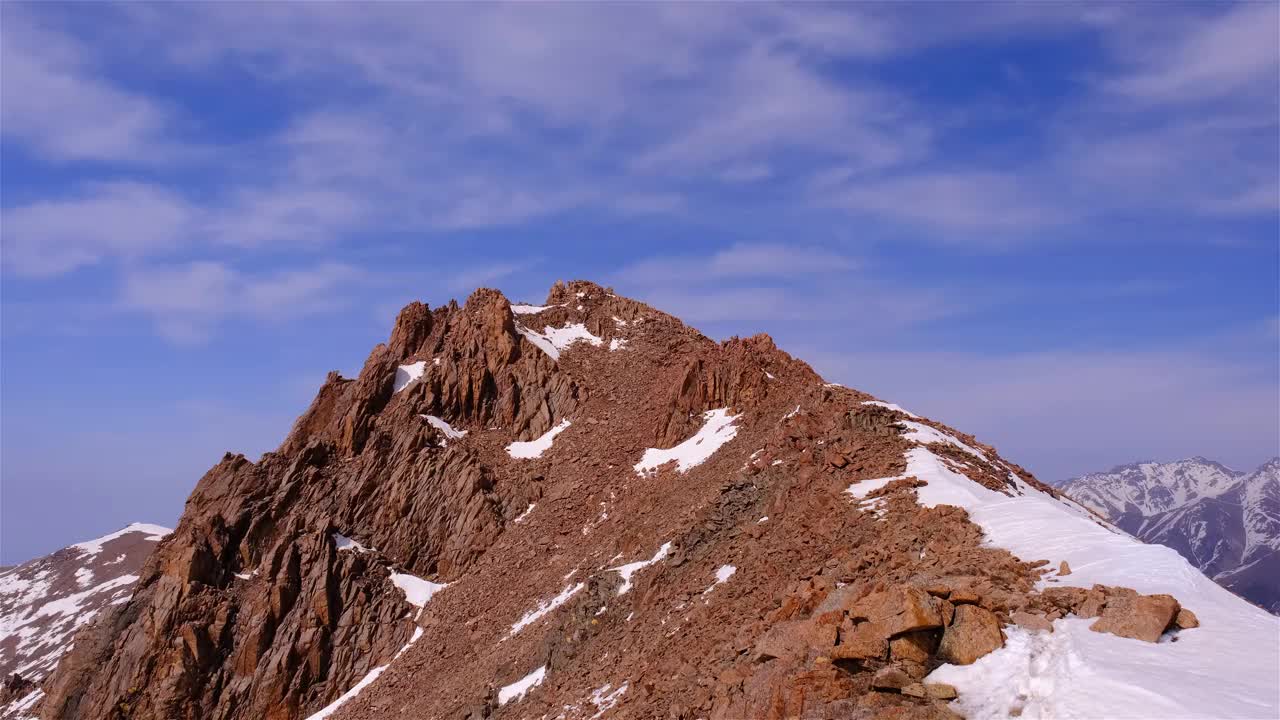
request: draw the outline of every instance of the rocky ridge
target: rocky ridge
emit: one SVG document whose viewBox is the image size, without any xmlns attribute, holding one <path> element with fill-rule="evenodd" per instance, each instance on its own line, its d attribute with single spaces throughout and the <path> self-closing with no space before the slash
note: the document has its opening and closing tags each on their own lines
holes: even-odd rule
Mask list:
<svg viewBox="0 0 1280 720">
<path fill-rule="evenodd" d="M 1059 489 L 1141 540 L 1172 547 L 1207 575 L 1238 594 L 1273 613 L 1280 614 L 1280 458 L 1274 458 L 1250 472 L 1237 472 L 1217 462 L 1198 457 L 1167 463 L 1144 463 L 1122 466 L 1103 473 L 1093 473 L 1064 482 Z"/>
<path fill-rule="evenodd" d="M 1057 555 L 1020 557 L 993 543 L 991 520 L 965 497 L 1036 502 L 1108 542 L 1114 531 L 974 438 L 822 378 L 762 336 L 714 342 L 677 320 L 590 282 L 556 284 L 542 306 L 513 305 L 496 290 L 476 290 L 463 306 L 408 305 L 354 380 L 331 374 L 281 447 L 254 463 L 230 453 L 198 482 L 177 529 L 146 562 L 133 596 L 85 629 L 44 688 L 41 718 L 566 718 L 955 717 L 971 686 L 930 680 L 947 667 L 976 667 L 1028 632 L 1053 635 L 1086 621 L 1096 634 L 1161 650 L 1205 615 L 1181 597 L 1092 582 Z"/>
<path fill-rule="evenodd" d="M 135 523 L 113 533 L 67 547 L 43 557 L 0 570 L 0 677 L 5 681 L 0 693 L 0 717 L 20 717 L 43 696 L 40 686 L 72 644 L 76 630 L 88 623 L 101 611 L 128 601 L 144 562 L 156 545 L 171 530 L 159 526 Z"/>
</svg>

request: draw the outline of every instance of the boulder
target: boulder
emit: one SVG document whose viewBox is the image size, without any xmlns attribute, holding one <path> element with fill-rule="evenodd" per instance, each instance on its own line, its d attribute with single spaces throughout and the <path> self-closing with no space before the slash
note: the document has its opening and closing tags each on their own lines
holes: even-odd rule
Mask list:
<svg viewBox="0 0 1280 720">
<path fill-rule="evenodd" d="M 915 631 L 891 639 L 889 645 L 891 659 L 907 661 L 918 663 L 926 663 L 937 648 L 938 638 L 935 631 Z"/>
<path fill-rule="evenodd" d="M 1152 642 L 1156 642 L 1178 615 L 1180 608 L 1178 601 L 1169 595 L 1131 596 L 1126 595 L 1110 596 L 1099 619 L 1089 627 L 1092 631 L 1109 633 L 1119 636 Z"/>
<path fill-rule="evenodd" d="M 957 691 L 955 687 L 949 684 L 943 683 L 925 683 L 924 685 L 927 695 L 931 698 L 939 700 L 950 700 L 957 698 Z"/>
<path fill-rule="evenodd" d="M 912 586 L 901 585 L 873 593 L 853 604 L 848 613 L 855 620 L 868 620 L 883 629 L 887 637 L 907 632 L 937 628 L 943 625 L 937 599 L 920 589 Z"/>
<path fill-rule="evenodd" d="M 907 695 L 912 697 L 923 698 L 927 696 L 927 691 L 925 687 L 922 683 L 912 683 L 903 687 L 900 692 L 904 695 Z"/>
<path fill-rule="evenodd" d="M 1087 591 L 1085 598 L 1075 609 L 1075 614 L 1082 618 L 1092 618 L 1100 616 L 1107 602 L 1107 597 L 1096 588 L 1091 590 Z"/>
<path fill-rule="evenodd" d="M 865 622 L 851 627 L 847 625 L 841 628 L 839 635 L 839 644 L 833 648 L 830 655 L 831 659 L 850 659 L 859 660 L 882 659 L 888 654 L 888 635 L 883 628 L 874 623 Z"/>
<path fill-rule="evenodd" d="M 753 662 L 765 662 L 772 659 L 804 659 L 811 648 L 820 652 L 824 652 L 836 644 L 837 629 L 834 625 L 814 623 L 802 620 L 781 621 L 770 627 L 754 646 L 752 656 Z"/>
<path fill-rule="evenodd" d="M 1064 560 L 1060 563 L 1058 575 L 1063 576 L 1070 575 L 1072 571 L 1067 561 Z"/>
<path fill-rule="evenodd" d="M 1016 624 L 1027 629 L 1035 631 L 1053 632 L 1053 627 L 1051 622 L 1044 616 L 1020 611 L 1016 611 L 1010 615 L 1010 619 Z"/>
<path fill-rule="evenodd" d="M 874 689 L 881 690 L 900 690 L 904 687 L 913 683 L 915 681 L 910 676 L 899 667 L 890 665 L 883 668 L 876 672 L 871 681 L 871 685 Z"/>
<path fill-rule="evenodd" d="M 1197 617 L 1193 612 L 1186 608 L 1180 608 L 1174 621 L 1175 625 L 1181 629 L 1189 629 L 1199 627 L 1199 622 Z"/>
<path fill-rule="evenodd" d="M 961 665 L 971 664 L 984 655 L 1003 646 L 1004 636 L 997 618 L 993 613 L 975 605 L 961 605 L 956 608 L 954 622 L 945 630 L 937 654 L 939 658 L 945 662 Z"/>
</svg>

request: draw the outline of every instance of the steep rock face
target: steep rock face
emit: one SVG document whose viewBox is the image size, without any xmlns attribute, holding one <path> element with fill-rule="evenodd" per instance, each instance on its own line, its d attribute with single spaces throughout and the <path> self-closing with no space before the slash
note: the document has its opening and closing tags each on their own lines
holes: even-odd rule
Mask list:
<svg viewBox="0 0 1280 720">
<path fill-rule="evenodd" d="M 463 305 L 430 311 L 416 303 L 401 312 L 388 343 L 375 348 L 355 380 L 331 374 L 280 449 L 255 463 L 230 454 L 199 481 L 175 534 L 144 567 L 134 599 L 104 617 L 51 681 L 43 712 L 48 717 L 298 718 L 326 704 L 403 646 L 410 633 L 404 594 L 387 580 L 392 570 L 448 579 L 458 576 L 492 544 L 503 528 L 505 506 L 527 504 L 521 484 L 508 481 L 506 496 L 497 487 L 503 475 L 484 459 L 484 449 L 453 446 L 424 416 L 447 417 L 454 426 L 477 431 L 496 426 L 521 439 L 542 434 L 583 399 L 579 389 L 547 356 L 518 335 L 506 300 L 498 292 L 480 290 Z M 417 362 L 422 374 L 397 390 L 398 377 Z M 343 550 L 351 538 L 361 547 Z"/>
<path fill-rule="evenodd" d="M 138 579 L 137 574 L 156 545 L 171 530 L 160 526 L 135 523 L 111 534 L 64 548 L 49 555 L 0 571 L 0 676 L 6 679 L 6 686 L 0 693 L 0 718 L 18 717 L 43 695 L 38 686 L 53 671 L 61 657 L 71 648 L 76 630 L 90 621 L 98 614 L 128 600 Z"/>
<path fill-rule="evenodd" d="M 1119 467 L 1106 473 L 1094 473 L 1064 482 L 1059 489 L 1142 540 L 1172 547 L 1213 579 L 1273 613 L 1280 613 L 1280 542 L 1280 458 L 1272 459 L 1250 473 L 1237 472 L 1201 457 L 1169 463 L 1145 463 Z"/>
<path fill-rule="evenodd" d="M 954 686 L 927 681 L 949 659 L 968 662 L 1002 651 L 1013 620 L 1051 626 L 1108 611 L 1110 594 L 1092 589 L 1056 598 L 1054 584 L 1088 581 L 1094 565 L 1072 554 L 1073 575 L 1055 572 L 1068 549 L 1020 557 L 992 542 L 987 521 L 964 510 L 968 496 L 994 507 L 1025 501 L 1067 514 L 1079 529 L 1132 543 L 969 436 L 824 380 L 762 336 L 716 343 L 668 316 L 589 282 L 554 285 L 543 305 L 512 305 L 496 291 L 479 290 L 462 306 L 408 306 L 355 380 L 331 375 L 279 450 L 254 463 L 230 454 L 198 483 L 177 530 L 148 562 L 133 598 L 80 634 L 73 652 L 45 684 L 42 718 L 524 718 L 794 718 L 953 717 Z M 1126 630 L 1135 623 L 1117 602 L 1110 626 Z M 1222 618 L 1184 601 L 1210 627 Z"/>
</svg>

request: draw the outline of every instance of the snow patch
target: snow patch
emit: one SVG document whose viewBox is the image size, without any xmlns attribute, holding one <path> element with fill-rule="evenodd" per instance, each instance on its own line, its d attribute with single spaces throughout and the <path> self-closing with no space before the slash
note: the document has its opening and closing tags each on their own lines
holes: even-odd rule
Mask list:
<svg viewBox="0 0 1280 720">
<path fill-rule="evenodd" d="M 527 626 L 536 622 L 546 615 L 567 602 L 572 596 L 585 587 L 585 583 L 579 583 L 566 588 L 559 594 L 550 600 L 540 603 L 538 608 L 527 613 L 511 627 L 507 637 L 511 637 L 517 634 Z"/>
<path fill-rule="evenodd" d="M 406 365 L 399 366 L 396 371 L 393 388 L 393 392 L 399 392 L 422 376 L 425 370 L 426 361 L 419 361 Z"/>
<path fill-rule="evenodd" d="M 648 560 L 635 562 L 612 568 L 610 570 L 618 572 L 623 581 L 617 592 L 618 596 L 624 594 L 630 590 L 632 586 L 631 579 L 634 574 L 639 571 L 664 559 L 667 555 L 670 549 L 671 543 L 667 542 L 662 545 L 654 555 Z"/>
<path fill-rule="evenodd" d="M 856 499 L 862 499 L 872 492 L 879 489 L 896 480 L 904 478 L 905 476 L 890 477 L 864 480 L 853 483 L 844 491 Z"/>
<path fill-rule="evenodd" d="M 367 548 L 357 541 L 336 532 L 331 535 L 338 551 L 348 551 L 367 552 Z"/>
<path fill-rule="evenodd" d="M 515 523 L 520 523 L 528 517 L 533 511 L 536 507 L 537 503 L 530 503 L 526 509 L 517 517 L 512 521 Z"/>
<path fill-rule="evenodd" d="M 794 409 L 789 412 L 782 417 L 782 420 L 786 420 L 799 414 L 801 410 L 801 406 L 797 405 Z"/>
<path fill-rule="evenodd" d="M 729 415 L 727 407 L 708 411 L 703 414 L 704 426 L 693 436 L 670 449 L 646 449 L 641 459 L 634 467 L 636 473 L 643 475 L 654 472 L 664 464 L 675 460 L 678 464 L 677 471 L 683 473 L 705 461 L 721 447 L 735 437 L 738 429 L 734 424 L 738 416 Z"/>
<path fill-rule="evenodd" d="M 528 459 L 541 457 L 544 452 L 551 447 L 555 437 L 569 427 L 571 423 L 568 419 L 564 419 L 558 424 L 539 437 L 531 441 L 520 441 L 514 442 L 507 446 L 506 450 L 511 457 L 519 459 Z"/>
<path fill-rule="evenodd" d="M 987 462 L 987 456 L 981 451 L 963 442 L 951 435 L 924 424 L 912 421 L 901 421 L 900 423 L 908 429 L 902 436 L 907 439 L 925 445 L 932 443 L 950 444 L 963 450 Z"/>
<path fill-rule="evenodd" d="M 438 417 L 431 415 L 421 415 L 430 425 L 438 430 L 445 436 L 446 440 L 444 444 L 447 445 L 447 440 L 452 440 L 459 439 L 465 436 L 468 431 L 455 429 L 446 421 Z"/>
<path fill-rule="evenodd" d="M 592 704 L 596 706 L 597 710 L 590 720 L 596 720 L 601 717 L 604 713 L 613 708 L 621 697 L 627 692 L 629 686 L 629 682 L 624 682 L 621 686 L 616 689 L 612 689 L 612 684 L 607 684 L 593 691 L 591 699 Z"/>
<path fill-rule="evenodd" d="M 376 667 L 346 692 L 324 708 L 307 718 L 307 720 L 323 720 L 331 716 L 342 705 L 357 695 L 365 688 L 376 680 L 389 666 L 389 664 Z"/>
<path fill-rule="evenodd" d="M 628 341 L 624 338 L 615 337 L 611 339 L 609 347 L 610 351 L 615 351 L 626 348 Z"/>
<path fill-rule="evenodd" d="M 503 687 L 499 690 L 498 699 L 499 706 L 504 705 L 508 702 L 519 699 L 529 690 L 542 683 L 546 672 L 546 665 L 538 668 L 514 683 Z"/>
<path fill-rule="evenodd" d="M 597 347 L 603 344 L 603 339 L 590 333 L 582 323 L 571 323 L 561 328 L 544 327 L 542 334 L 518 324 L 514 328 L 523 336 L 553 359 L 558 360 L 561 352 L 576 342 L 586 342 Z"/>
<path fill-rule="evenodd" d="M 862 402 L 863 405 L 872 405 L 886 408 L 900 412 L 914 419 L 919 419 L 919 416 L 895 404 L 877 400 L 871 400 Z"/>
<path fill-rule="evenodd" d="M 446 584 L 435 583 L 412 575 L 400 573 L 392 573 L 388 579 L 405 594 L 406 601 L 410 604 L 421 610 L 425 605 L 436 593 L 445 588 Z"/>
<path fill-rule="evenodd" d="M 526 304 L 512 304 L 510 307 L 512 313 L 521 315 L 528 314 L 535 314 L 540 313 L 553 307 L 561 307 L 564 305 L 554 305 L 538 306 Z"/>
<path fill-rule="evenodd" d="M 725 582 L 733 576 L 736 572 L 736 567 L 732 565 L 723 565 L 716 570 L 716 584 L 720 584 Z"/>
<path fill-rule="evenodd" d="M 172 532 L 170 528 L 144 523 L 131 523 L 131 524 L 113 533 L 94 539 L 69 546 L 78 549 L 91 556 L 95 556 L 102 551 L 104 545 L 111 541 L 132 533 L 146 533 L 147 537 L 142 539 L 149 541 L 159 541 Z"/>
</svg>

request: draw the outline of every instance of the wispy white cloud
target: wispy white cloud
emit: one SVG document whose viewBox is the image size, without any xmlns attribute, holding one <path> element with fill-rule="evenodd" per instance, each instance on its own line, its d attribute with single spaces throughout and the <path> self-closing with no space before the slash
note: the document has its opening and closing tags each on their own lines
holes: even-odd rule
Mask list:
<svg viewBox="0 0 1280 720">
<path fill-rule="evenodd" d="M 158 101 L 143 94 L 123 90 L 104 80 L 101 69 L 87 51 L 69 36 L 44 27 L 19 3 L 4 3 L 0 29 L 0 45 L 3 49 L 3 61 L 0 65 L 0 130 L 6 138 L 16 140 L 54 161 L 90 160 L 132 163 L 169 162 L 180 148 L 165 135 L 171 111 Z"/>
<path fill-rule="evenodd" d="M 179 265 L 135 267 L 128 269 L 123 278 L 118 305 L 121 310 L 140 313 L 152 319 L 160 333 L 177 343 L 197 343 L 206 341 L 219 323 L 228 318 L 240 316 L 269 321 L 281 321 L 327 312 L 343 305 L 350 297 L 352 284 L 361 278 L 361 272 L 347 264 L 329 263 L 269 273 L 244 273 L 224 263 L 209 261 L 198 261 Z"/>
<path fill-rule="evenodd" d="M 823 202 L 857 213 L 867 214 L 925 227 L 938 233 L 934 238 L 938 241 L 982 241 L 981 232 L 1024 233 L 1065 221 L 1064 210 L 1040 195 L 1039 190 L 1025 177 L 1010 173 L 956 171 L 915 173 L 878 180 L 853 181 L 837 189 L 829 190 Z M 1000 237 L 987 237 L 992 241 L 1000 241 Z"/>
<path fill-rule="evenodd" d="M 612 277 L 618 281 L 639 286 L 670 285 L 686 285 L 691 282 L 710 283 L 743 278 L 796 280 L 808 276 L 847 272 L 856 268 L 859 262 L 843 253 L 812 246 L 794 246 L 781 243 L 738 243 L 707 255 L 652 257 L 639 260 L 616 271 Z"/>
<path fill-rule="evenodd" d="M 179 196 L 161 188 L 139 183 L 119 181 L 92 185 L 73 197 L 36 201 L 6 209 L 0 217 L 4 239 L 4 265 L 6 270 L 30 276 L 51 276 L 95 264 L 110 258 L 138 258 L 172 251 L 198 211 Z"/>
<path fill-rule="evenodd" d="M 1280 73 L 1280 38 L 1277 33 L 1280 22 L 1280 5 L 1270 2 L 1245 2 L 1236 4 L 1222 4 L 1212 8 L 1210 17 L 1178 17 L 1160 42 L 1135 43 L 1119 50 L 1132 66 L 1106 84 L 1109 90 L 1144 101 L 1178 103 L 1218 100 L 1244 91 L 1270 98 L 1274 107 L 1277 78 Z"/>
</svg>

